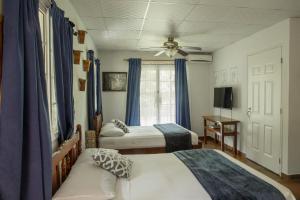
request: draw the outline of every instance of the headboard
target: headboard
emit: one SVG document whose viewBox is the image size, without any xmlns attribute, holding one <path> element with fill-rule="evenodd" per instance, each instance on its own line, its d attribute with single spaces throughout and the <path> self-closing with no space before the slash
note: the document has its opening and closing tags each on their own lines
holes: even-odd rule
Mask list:
<svg viewBox="0 0 300 200">
<path fill-rule="evenodd" d="M 75 134 L 73 135 L 71 139 L 68 140 L 59 147 L 58 151 L 54 152 L 52 155 L 52 194 L 53 196 L 67 177 L 72 167 L 82 151 L 81 146 L 82 130 L 81 125 L 77 125 Z"/>
<path fill-rule="evenodd" d="M 3 16 L 0 16 L 0 106 L 1 104 L 2 88 L 2 71 L 3 55 Z"/>
</svg>

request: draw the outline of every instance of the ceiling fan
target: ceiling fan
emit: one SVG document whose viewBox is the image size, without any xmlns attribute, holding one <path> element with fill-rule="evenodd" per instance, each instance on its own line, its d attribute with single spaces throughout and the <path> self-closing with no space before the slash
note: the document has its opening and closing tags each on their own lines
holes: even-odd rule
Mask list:
<svg viewBox="0 0 300 200">
<path fill-rule="evenodd" d="M 183 46 L 179 46 L 178 42 L 176 41 L 175 41 L 174 37 L 170 36 L 168 37 L 168 41 L 163 43 L 163 46 L 159 47 L 151 47 L 146 49 L 164 49 L 153 55 L 155 56 L 159 56 L 164 53 L 169 57 L 171 58 L 175 56 L 177 53 L 185 57 L 186 56 L 191 52 L 195 53 L 203 51 L 201 50 L 203 49 L 199 47 Z"/>
</svg>

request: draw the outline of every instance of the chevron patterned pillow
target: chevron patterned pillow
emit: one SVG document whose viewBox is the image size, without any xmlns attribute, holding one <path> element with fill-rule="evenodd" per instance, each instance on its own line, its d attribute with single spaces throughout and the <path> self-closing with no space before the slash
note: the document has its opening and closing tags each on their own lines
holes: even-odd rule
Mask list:
<svg viewBox="0 0 300 200">
<path fill-rule="evenodd" d="M 129 178 L 131 174 L 132 165 L 133 163 L 130 159 L 125 156 L 122 155 L 115 151 L 99 150 L 98 151 L 94 153 L 92 157 L 95 162 L 96 165 L 110 172 L 120 178 Z"/>
<path fill-rule="evenodd" d="M 121 129 L 126 133 L 129 133 L 130 132 L 126 124 L 120 120 L 116 119 L 113 119 L 112 121 L 116 127 L 120 128 Z"/>
</svg>

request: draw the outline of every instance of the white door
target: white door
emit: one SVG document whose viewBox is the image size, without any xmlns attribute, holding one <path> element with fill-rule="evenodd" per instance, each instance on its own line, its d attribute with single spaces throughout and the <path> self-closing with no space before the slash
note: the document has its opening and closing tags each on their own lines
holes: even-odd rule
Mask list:
<svg viewBox="0 0 300 200">
<path fill-rule="evenodd" d="M 282 57 L 281 48 L 277 48 L 253 55 L 248 56 L 248 119 L 247 152 L 247 158 L 261 165 L 278 174 L 281 174 L 281 166 L 280 162 L 281 154 L 281 63 Z"/>
</svg>

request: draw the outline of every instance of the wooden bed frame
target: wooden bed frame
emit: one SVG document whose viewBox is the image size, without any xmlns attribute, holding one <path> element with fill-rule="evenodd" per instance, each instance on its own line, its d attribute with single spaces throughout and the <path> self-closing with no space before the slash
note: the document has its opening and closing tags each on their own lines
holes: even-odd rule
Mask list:
<svg viewBox="0 0 300 200">
<path fill-rule="evenodd" d="M 71 139 L 62 144 L 58 150 L 52 154 L 52 195 L 54 195 L 61 185 L 65 180 L 70 172 L 72 167 L 81 153 L 82 149 L 81 145 L 82 131 L 81 125 L 77 125 L 75 134 L 73 135 Z"/>
<path fill-rule="evenodd" d="M 2 94 L 2 73 L 3 57 L 3 16 L 0 16 L 0 111 L 1 109 L 1 102 L 2 96 L 1 98 Z"/>
<path fill-rule="evenodd" d="M 165 148 L 166 147 L 152 147 L 148 148 L 140 148 L 122 149 L 116 149 L 122 154 L 151 154 L 162 153 L 166 153 Z M 99 147 L 100 146 L 99 142 L 100 132 L 102 127 L 103 121 L 101 114 L 99 114 L 94 117 L 94 125 L 97 137 L 97 147 Z M 202 148 L 202 142 L 200 141 L 198 141 L 198 145 L 193 145 L 193 149 L 198 149 Z"/>
</svg>

